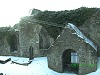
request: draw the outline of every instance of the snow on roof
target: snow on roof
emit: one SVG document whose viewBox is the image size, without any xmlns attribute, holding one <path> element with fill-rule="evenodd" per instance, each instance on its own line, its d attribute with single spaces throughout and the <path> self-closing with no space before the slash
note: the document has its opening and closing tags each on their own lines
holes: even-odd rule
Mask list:
<svg viewBox="0 0 100 75">
<path fill-rule="evenodd" d="M 75 31 L 76 32 L 71 34 L 75 34 L 79 37 L 82 38 L 85 42 L 89 44 L 97 51 L 97 46 L 88 38 L 77 28 L 74 24 L 68 23 L 67 28 L 68 28 Z"/>
</svg>

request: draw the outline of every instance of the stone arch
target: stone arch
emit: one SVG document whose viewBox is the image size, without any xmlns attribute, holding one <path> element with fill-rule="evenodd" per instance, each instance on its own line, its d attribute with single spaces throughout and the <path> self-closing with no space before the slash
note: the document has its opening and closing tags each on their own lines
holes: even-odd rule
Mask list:
<svg viewBox="0 0 100 75">
<path fill-rule="evenodd" d="M 72 49 L 68 49 L 64 51 L 62 55 L 62 64 L 63 72 L 67 72 L 65 71 L 69 72 L 78 73 L 79 67 L 79 57 L 76 51 Z"/>
<path fill-rule="evenodd" d="M 7 38 L 9 46 L 10 46 L 10 52 L 13 52 L 18 50 L 18 39 L 15 33 L 13 34 L 12 34 Z"/>
<path fill-rule="evenodd" d="M 94 47 L 93 47 L 85 41 L 76 35 L 72 34 L 75 32 L 69 28 L 65 27 L 65 28 L 62 32 L 57 38 L 53 44 L 48 50 L 49 51 L 48 56 L 48 67 L 53 70 L 59 72 L 63 73 L 63 65 L 62 56 L 64 52 L 64 55 L 67 53 L 63 51 L 65 51 L 67 49 L 68 52 L 68 49 L 74 49 L 77 53 L 79 56 L 79 70 L 76 70 L 79 72 L 77 73 L 81 75 L 96 71 L 97 69 L 97 52 Z M 65 57 L 67 57 L 66 55 Z M 88 66 L 89 65 L 91 66 Z"/>
<path fill-rule="evenodd" d="M 48 33 L 46 29 L 44 28 L 42 28 L 39 34 L 39 49 L 47 49 L 53 44 L 54 40 Z"/>
</svg>

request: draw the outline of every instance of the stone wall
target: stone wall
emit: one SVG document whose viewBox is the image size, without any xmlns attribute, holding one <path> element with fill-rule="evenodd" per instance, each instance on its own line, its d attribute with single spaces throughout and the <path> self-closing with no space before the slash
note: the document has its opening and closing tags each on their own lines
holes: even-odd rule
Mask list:
<svg viewBox="0 0 100 75">
<path fill-rule="evenodd" d="M 37 25 L 39 24 L 34 24 L 29 22 L 23 21 L 22 22 L 21 20 L 20 25 L 19 31 L 20 29 L 19 34 L 19 47 L 20 45 L 19 49 L 20 47 L 19 51 L 20 49 L 19 53 L 20 55 L 18 56 L 29 57 L 29 47 L 32 46 L 35 52 L 33 53 L 37 54 L 39 49 L 39 34 L 42 27 L 43 26 Z"/>
<path fill-rule="evenodd" d="M 42 28 L 39 34 L 39 49 L 47 49 L 53 44 L 54 40 L 48 33 L 45 28 Z"/>
<path fill-rule="evenodd" d="M 8 43 L 6 38 L 5 38 L 1 40 L 0 41 L 0 56 L 18 56 L 18 51 L 11 52 L 10 49 L 10 45 Z"/>
<path fill-rule="evenodd" d="M 15 34 L 17 39 L 15 40 L 17 40 L 16 44 L 17 42 L 16 46 L 17 44 L 18 49 L 17 51 L 13 51 L 13 53 L 10 49 L 10 45 L 8 43 L 6 38 L 0 41 L 0 55 L 7 55 L 14 56 L 25 57 L 29 57 L 29 47 L 32 46 L 33 48 L 33 53 L 34 57 L 48 56 L 46 55 L 48 54 L 47 47 L 48 49 L 51 45 L 52 43 L 53 45 L 54 40 L 53 38 L 49 36 L 47 32 L 42 26 L 35 23 L 33 23 L 21 20 L 16 28 L 14 28 L 15 30 Z"/>
<path fill-rule="evenodd" d="M 100 45 L 100 11 L 97 12 L 89 19 L 81 26 L 83 27 L 80 27 L 80 29 L 85 35 L 86 33 L 86 37 L 87 36 L 97 45 L 99 50 L 98 50 L 98 55 L 100 58 L 100 49 L 99 49 Z"/>
<path fill-rule="evenodd" d="M 33 17 L 26 17 L 22 19 L 19 23 L 19 51 L 18 49 L 19 56 L 28 57 L 29 57 L 29 47 L 32 46 L 33 47 L 33 51 L 34 57 L 41 56 L 47 56 L 47 52 L 46 49 L 47 49 L 53 44 L 54 40 L 51 36 L 48 35 L 48 33 L 45 28 L 44 28 L 40 25 L 31 21 L 28 21 L 33 19 L 31 18 Z M 46 55 L 44 51 L 44 49 L 46 51 Z M 26 20 L 27 18 L 28 20 Z"/>
<path fill-rule="evenodd" d="M 0 41 L 0 55 L 10 55 L 10 47 L 8 43 L 7 44 L 7 39 L 5 38 L 1 40 Z"/>
<path fill-rule="evenodd" d="M 71 33 L 75 33 L 75 31 L 71 30 L 66 27 L 62 32 L 60 36 L 56 39 L 54 43 L 48 50 L 49 51 L 48 58 L 48 67 L 58 72 L 63 72 L 63 63 L 62 63 L 63 61 L 62 56 L 65 50 L 70 49 L 71 49 L 77 52 L 79 56 L 79 67 L 78 74 L 83 75 L 88 73 L 93 72 L 97 70 L 97 54 L 96 50 L 93 49 L 95 48 L 93 48 L 83 40 L 76 35 Z M 96 65 L 91 68 L 91 66 L 87 67 L 87 65 L 91 64 L 89 65 L 94 64 Z M 80 66 L 83 64 L 85 64 L 84 66 Z"/>
</svg>

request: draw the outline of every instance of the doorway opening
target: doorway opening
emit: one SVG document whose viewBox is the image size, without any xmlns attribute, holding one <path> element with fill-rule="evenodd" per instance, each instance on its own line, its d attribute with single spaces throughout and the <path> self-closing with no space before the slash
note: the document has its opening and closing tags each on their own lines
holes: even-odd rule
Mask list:
<svg viewBox="0 0 100 75">
<path fill-rule="evenodd" d="M 62 57 L 63 71 L 65 72 L 74 73 L 78 73 L 79 65 L 79 57 L 77 53 L 75 53 L 77 52 L 71 49 L 68 49 L 64 51 Z"/>
<path fill-rule="evenodd" d="M 14 34 L 16 33 L 12 33 L 11 35 L 10 33 L 7 39 L 8 43 L 10 47 L 10 52 L 14 52 L 18 50 L 18 39 L 16 35 Z"/>
<path fill-rule="evenodd" d="M 29 60 L 32 60 L 34 58 L 33 55 L 33 48 L 34 47 L 30 46 L 29 51 Z"/>
</svg>

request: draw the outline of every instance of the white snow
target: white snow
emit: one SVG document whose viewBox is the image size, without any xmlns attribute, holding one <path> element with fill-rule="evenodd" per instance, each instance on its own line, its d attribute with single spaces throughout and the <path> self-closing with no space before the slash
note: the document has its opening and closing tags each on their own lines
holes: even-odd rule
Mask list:
<svg viewBox="0 0 100 75">
<path fill-rule="evenodd" d="M 8 57 L 0 56 L 0 60 L 3 61 L 4 61 L 10 58 Z"/>
<path fill-rule="evenodd" d="M 76 26 L 70 23 L 68 23 L 67 28 L 68 28 L 75 31 L 76 32 L 71 34 L 75 34 L 79 37 L 82 38 L 85 42 L 89 44 L 97 51 L 97 46 L 88 38 L 79 30 Z"/>
<path fill-rule="evenodd" d="M 32 63 L 27 66 L 26 66 L 15 64 L 10 61 L 8 63 L 4 64 L 0 64 L 0 73 L 3 73 L 5 75 L 75 75 L 77 74 L 69 73 L 59 73 L 52 70 L 48 68 L 47 61 L 47 57 L 41 57 L 37 58 L 34 58 L 32 62 Z M 100 73 L 100 63 L 99 65 L 100 61 L 100 58 L 98 58 L 98 69 L 96 72 L 92 72 L 92 73 L 86 75 L 99 75 Z M 22 58 L 18 57 L 8 56 L 9 57 L 13 60 L 17 60 L 16 61 L 20 59 L 20 60 L 24 61 L 28 61 L 29 58 L 24 58 L 20 57 Z M 0 56 L 0 58 L 6 57 L 4 56 Z"/>
<path fill-rule="evenodd" d="M 19 57 L 16 57 L 16 60 L 15 57 L 11 57 L 11 60 L 17 63 L 23 64 L 31 62 L 30 61 L 27 57 L 27 59 L 22 57 L 21 56 L 19 60 Z"/>
</svg>

